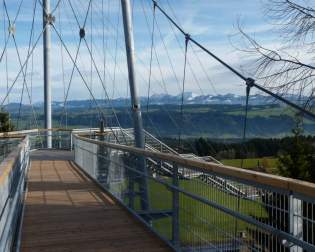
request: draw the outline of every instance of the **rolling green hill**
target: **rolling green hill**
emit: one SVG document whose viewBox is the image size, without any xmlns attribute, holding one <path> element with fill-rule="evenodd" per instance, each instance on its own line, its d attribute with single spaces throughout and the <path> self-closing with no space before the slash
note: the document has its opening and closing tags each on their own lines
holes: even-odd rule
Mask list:
<svg viewBox="0 0 315 252">
<path fill-rule="evenodd" d="M 156 135 L 164 137 L 177 137 L 180 130 L 183 138 L 192 137 L 204 137 L 220 139 L 233 138 L 241 138 L 244 124 L 244 106 L 238 105 L 185 105 L 183 109 L 183 120 L 182 120 L 179 105 L 154 105 L 149 107 L 148 114 L 145 107 L 142 109 L 144 125 L 146 129 Z M 266 138 L 273 137 L 282 137 L 289 134 L 294 125 L 294 112 L 278 105 L 258 105 L 249 107 L 248 118 L 248 128 L 247 135 L 249 138 L 256 137 Z M 67 123 L 69 127 L 99 127 L 99 112 L 95 109 L 74 107 L 67 110 Z M 117 117 L 122 127 L 132 127 L 132 117 L 130 113 L 130 109 L 125 107 L 115 108 L 116 117 L 110 108 L 103 109 L 108 125 L 118 126 L 116 118 Z M 21 119 L 19 123 L 19 128 L 28 128 L 35 126 L 29 122 L 32 117 L 31 108 L 23 108 L 21 115 Z M 54 127 L 65 127 L 66 118 L 63 114 L 63 108 L 58 108 L 53 111 L 53 121 Z M 315 123 L 306 118 L 304 128 L 306 134 L 315 134 Z M 43 124 L 43 115 L 41 110 L 37 107 L 38 120 L 41 127 Z M 18 111 L 11 111 L 12 118 L 15 125 L 18 115 Z"/>
</svg>

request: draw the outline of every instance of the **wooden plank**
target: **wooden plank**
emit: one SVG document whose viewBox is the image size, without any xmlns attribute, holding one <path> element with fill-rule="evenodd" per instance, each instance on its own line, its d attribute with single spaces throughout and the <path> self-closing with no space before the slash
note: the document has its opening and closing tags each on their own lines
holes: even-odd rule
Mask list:
<svg viewBox="0 0 315 252">
<path fill-rule="evenodd" d="M 27 252 L 32 251 L 114 251 L 171 251 L 171 249 L 124 209 L 106 194 L 78 168 L 73 165 L 70 161 L 60 160 L 51 160 L 47 161 L 39 160 L 31 162 L 31 168 L 29 172 L 28 190 L 25 205 L 21 239 L 21 251 Z"/>
</svg>

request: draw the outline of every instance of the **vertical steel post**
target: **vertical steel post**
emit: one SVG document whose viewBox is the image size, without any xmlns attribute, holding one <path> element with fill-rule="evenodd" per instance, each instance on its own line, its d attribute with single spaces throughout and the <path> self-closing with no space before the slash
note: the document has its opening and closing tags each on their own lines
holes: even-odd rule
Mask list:
<svg viewBox="0 0 315 252">
<path fill-rule="evenodd" d="M 179 220 L 179 194 L 178 190 L 174 189 L 173 188 L 172 197 L 173 195 L 172 210 L 172 241 L 175 248 L 179 248 L 180 242 Z M 178 165 L 175 163 L 173 163 L 173 178 L 172 185 L 177 188 L 179 186 L 178 171 Z"/>
<path fill-rule="evenodd" d="M 134 123 L 135 145 L 136 147 L 144 149 L 145 145 L 143 127 L 141 111 L 136 82 L 134 66 L 135 64 L 135 51 L 134 46 L 133 27 L 132 20 L 131 7 L 130 0 L 121 0 L 124 31 L 126 48 L 126 52 L 128 68 L 128 73 L 130 90 L 133 119 Z M 141 170 L 144 174 L 143 178 L 139 179 L 139 185 L 141 197 L 141 202 L 142 210 L 147 210 L 149 207 L 148 199 L 147 180 L 147 171 L 145 159 L 143 157 L 139 157 L 138 164 L 139 170 Z"/>
<path fill-rule="evenodd" d="M 51 101 L 51 94 L 50 71 L 50 53 L 51 43 L 50 26 L 52 19 L 50 12 L 50 0 L 43 0 L 43 26 L 45 29 L 43 36 L 43 53 L 44 75 L 44 99 L 45 127 L 48 131 L 46 133 L 46 147 L 51 149 L 52 145 L 52 133 L 50 130 L 52 127 Z"/>
<path fill-rule="evenodd" d="M 298 239 L 303 240 L 303 218 L 302 201 L 296 198 L 292 195 L 290 195 L 289 198 L 289 219 L 290 233 L 295 237 Z M 300 247 L 295 245 L 296 246 L 290 246 L 290 252 L 301 252 L 304 250 Z"/>
</svg>

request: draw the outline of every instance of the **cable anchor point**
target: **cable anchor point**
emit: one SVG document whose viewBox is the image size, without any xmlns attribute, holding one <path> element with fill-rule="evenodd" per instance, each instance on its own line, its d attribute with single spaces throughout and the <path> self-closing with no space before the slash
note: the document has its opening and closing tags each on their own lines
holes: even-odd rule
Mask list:
<svg viewBox="0 0 315 252">
<path fill-rule="evenodd" d="M 83 39 L 85 36 L 85 29 L 84 28 L 80 28 L 79 34 L 81 39 Z"/>
<path fill-rule="evenodd" d="M 53 16 L 53 15 L 49 13 L 50 14 L 46 14 L 45 17 L 45 22 L 48 24 L 52 25 L 55 21 L 55 16 Z"/>
<path fill-rule="evenodd" d="M 185 40 L 187 44 L 188 42 L 191 38 L 191 35 L 189 33 L 185 33 Z"/>
<path fill-rule="evenodd" d="M 249 95 L 250 91 L 250 90 L 255 84 L 255 80 L 251 78 L 247 78 L 246 81 L 246 91 L 247 97 Z"/>
<path fill-rule="evenodd" d="M 14 35 L 15 35 L 16 31 L 16 26 L 14 24 L 10 24 L 8 28 L 8 30 L 9 34 Z"/>
</svg>

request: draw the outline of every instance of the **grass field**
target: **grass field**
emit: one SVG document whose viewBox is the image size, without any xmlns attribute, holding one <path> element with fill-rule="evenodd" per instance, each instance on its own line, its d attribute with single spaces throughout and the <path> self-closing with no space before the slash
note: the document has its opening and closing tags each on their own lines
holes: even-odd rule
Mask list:
<svg viewBox="0 0 315 252">
<path fill-rule="evenodd" d="M 250 225 L 240 221 L 236 222 L 234 218 L 216 209 L 180 193 L 180 238 L 182 243 L 189 244 L 202 243 L 206 241 L 222 241 L 228 239 L 226 233 L 233 236 L 235 232 L 245 231 Z M 198 181 L 190 180 L 180 180 L 180 187 L 189 192 L 207 199 L 212 202 L 216 203 L 230 209 L 233 209 L 244 214 L 249 216 L 264 217 L 268 216 L 264 208 L 258 202 L 242 199 L 240 199 L 239 208 L 237 198 Z M 149 183 L 149 190 L 150 206 L 152 210 L 168 210 L 172 209 L 172 193 L 163 185 L 152 180 Z M 171 216 L 152 221 L 155 229 L 166 238 L 171 239 L 172 235 L 172 219 Z M 135 205 L 140 206 L 139 202 Z"/>
<path fill-rule="evenodd" d="M 277 159 L 275 158 L 270 158 L 264 157 L 266 158 L 254 158 L 244 159 L 242 168 L 246 169 L 255 169 L 258 165 L 262 167 L 269 173 L 276 173 L 277 169 Z M 225 165 L 241 168 L 241 164 L 242 160 L 240 159 L 228 159 L 224 160 L 221 160 L 221 162 Z"/>
</svg>

